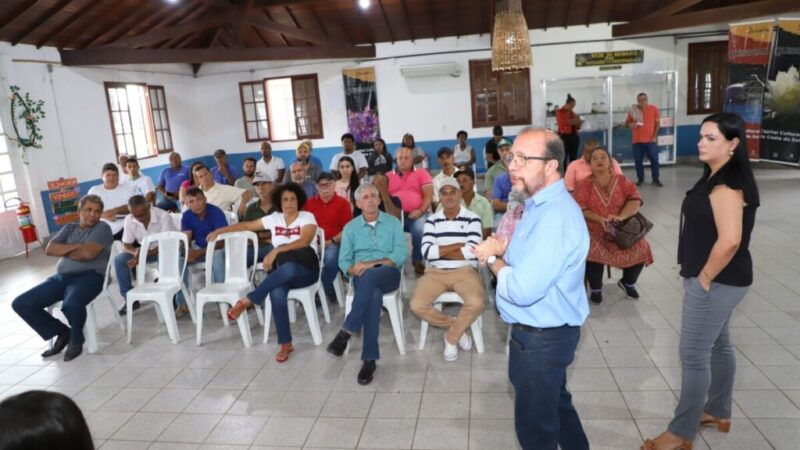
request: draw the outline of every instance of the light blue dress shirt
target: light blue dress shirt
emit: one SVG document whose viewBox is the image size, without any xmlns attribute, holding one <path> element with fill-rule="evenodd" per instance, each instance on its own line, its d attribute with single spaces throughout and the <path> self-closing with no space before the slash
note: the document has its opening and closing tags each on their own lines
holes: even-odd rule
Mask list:
<svg viewBox="0 0 800 450">
<path fill-rule="evenodd" d="M 496 302 L 502 319 L 508 323 L 518 323 L 539 328 L 548 328 L 566 325 L 581 326 L 590 312 L 584 287 L 585 265 L 590 243 L 587 226 L 581 210 L 566 189 L 563 179 L 558 182 L 546 187 L 525 202 L 523 217 L 517 225 L 504 257 L 507 266 L 499 271 L 496 292 Z"/>
</svg>

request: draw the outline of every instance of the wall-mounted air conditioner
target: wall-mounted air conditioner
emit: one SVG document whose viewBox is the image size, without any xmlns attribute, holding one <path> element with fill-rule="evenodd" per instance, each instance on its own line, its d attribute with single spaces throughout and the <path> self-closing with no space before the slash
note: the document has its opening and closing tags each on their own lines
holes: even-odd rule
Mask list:
<svg viewBox="0 0 800 450">
<path fill-rule="evenodd" d="M 403 77 L 408 78 L 425 77 L 444 76 L 459 77 L 461 74 L 461 69 L 457 63 L 451 62 L 446 63 L 424 64 L 419 65 L 401 66 L 400 70 Z"/>
</svg>

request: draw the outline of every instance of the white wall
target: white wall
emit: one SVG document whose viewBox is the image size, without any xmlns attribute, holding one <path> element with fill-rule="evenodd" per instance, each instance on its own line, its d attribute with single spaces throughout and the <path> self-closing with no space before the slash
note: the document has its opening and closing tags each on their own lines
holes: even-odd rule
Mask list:
<svg viewBox="0 0 800 450">
<path fill-rule="evenodd" d="M 468 60 L 490 58 L 489 35 L 378 44 L 376 61 L 342 61 L 259 62 L 203 65 L 198 77 L 193 77 L 189 65 L 156 65 L 77 68 L 59 66 L 59 54 L 52 48 L 37 50 L 31 46 L 0 44 L 0 87 L 6 93 L 9 85 L 15 84 L 34 98 L 44 100 L 47 118 L 41 121 L 44 148 L 29 151 L 31 164 L 19 174 L 24 184 L 30 186 L 26 196 L 39 203 L 39 192 L 46 189 L 46 181 L 62 176 L 76 176 L 80 181 L 97 180 L 102 163 L 113 160 L 115 156 L 103 81 L 132 81 L 165 86 L 175 148 L 186 158 L 208 155 L 218 147 L 234 153 L 257 151 L 258 145 L 245 143 L 238 83 L 271 77 L 310 73 L 318 73 L 323 122 L 324 138 L 314 142 L 315 148 L 337 147 L 341 133 L 346 132 L 342 69 L 361 66 L 374 66 L 376 70 L 382 136 L 389 142 L 398 142 L 403 133 L 412 132 L 418 141 L 451 140 L 459 129 L 465 129 L 473 137 L 490 136 L 490 128 L 472 129 L 471 124 Z M 686 51 L 688 42 L 726 37 L 676 39 L 670 36 L 611 41 L 611 26 L 594 25 L 532 31 L 533 67 L 531 74 L 533 124 L 544 124 L 544 101 L 541 94 L 541 81 L 547 79 L 606 75 L 610 73 L 635 73 L 677 69 L 680 75 L 678 125 L 697 123 L 703 117 L 683 115 L 686 95 Z M 574 55 L 580 52 L 644 49 L 643 64 L 624 65 L 619 71 L 600 72 L 598 68 L 574 68 Z M 400 66 L 453 61 L 462 67 L 460 78 L 444 77 L 405 79 L 400 74 Z M 144 168 L 167 164 L 166 155 L 141 161 Z M 35 205 L 37 225 L 46 230 L 41 205 Z M 274 143 L 275 150 L 291 150 L 297 142 Z M 506 134 L 515 135 L 521 127 L 506 127 Z M 9 125 L 7 107 L 1 112 L 5 126 Z M 50 72 L 47 61 L 54 63 Z"/>
</svg>

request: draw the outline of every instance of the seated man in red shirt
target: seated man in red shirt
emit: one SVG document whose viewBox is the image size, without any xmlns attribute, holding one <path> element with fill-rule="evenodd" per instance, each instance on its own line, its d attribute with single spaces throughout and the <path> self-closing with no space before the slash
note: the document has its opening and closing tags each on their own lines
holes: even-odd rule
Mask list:
<svg viewBox="0 0 800 450">
<path fill-rule="evenodd" d="M 412 234 L 412 261 L 417 274 L 424 273 L 424 262 L 420 248 L 424 227 L 433 197 L 433 181 L 428 171 L 422 168 L 415 168 L 413 164 L 413 150 L 403 146 L 397 151 L 396 158 L 397 170 L 387 173 L 390 194 L 398 197 L 401 201 L 405 217 L 404 226 L 404 231 Z"/>
<path fill-rule="evenodd" d="M 317 195 L 309 199 L 304 206 L 304 210 L 313 214 L 319 227 L 325 231 L 325 254 L 322 272 L 322 284 L 328 300 L 332 302 L 336 299 L 333 287 L 333 283 L 338 271 L 338 263 L 339 247 L 344 227 L 353 217 L 349 201 L 343 197 L 336 195 L 334 184 L 335 180 L 332 174 L 328 172 L 322 172 L 316 180 Z"/>
</svg>

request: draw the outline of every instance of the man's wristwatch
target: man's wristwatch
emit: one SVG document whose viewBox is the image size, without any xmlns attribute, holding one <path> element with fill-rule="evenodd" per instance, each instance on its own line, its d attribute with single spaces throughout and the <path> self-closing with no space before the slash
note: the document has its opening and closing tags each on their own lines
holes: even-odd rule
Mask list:
<svg viewBox="0 0 800 450">
<path fill-rule="evenodd" d="M 497 256 L 493 255 L 492 255 L 488 257 L 486 261 L 488 267 L 490 268 L 494 265 L 497 260 Z"/>
</svg>

